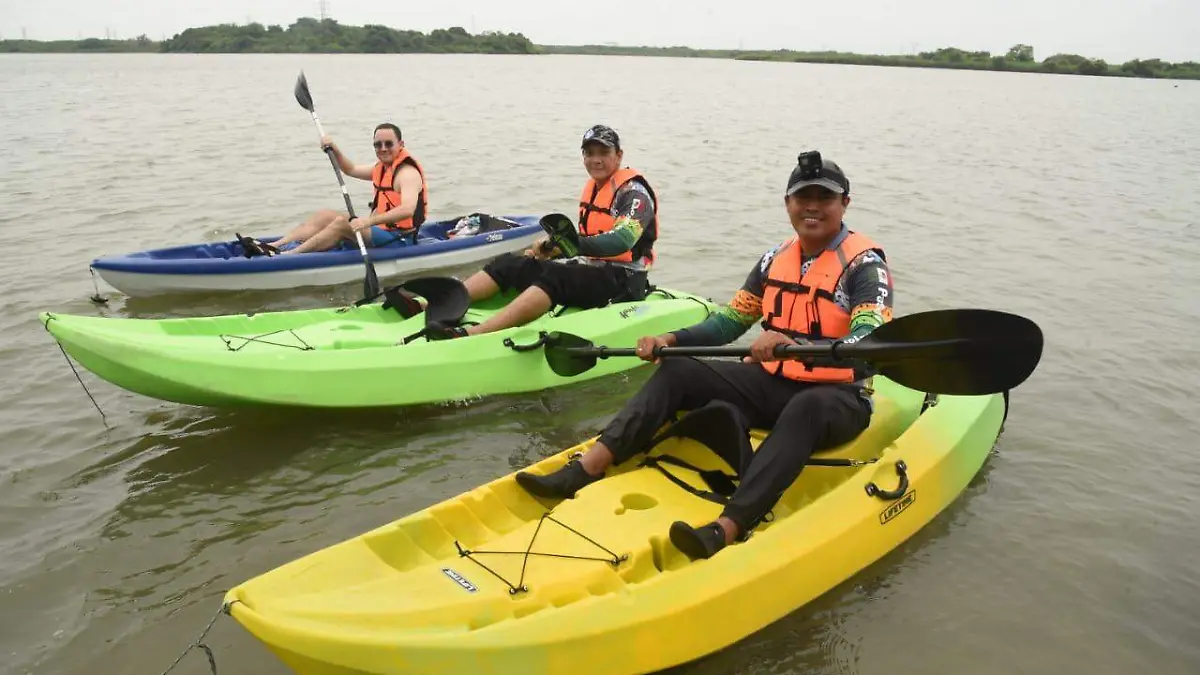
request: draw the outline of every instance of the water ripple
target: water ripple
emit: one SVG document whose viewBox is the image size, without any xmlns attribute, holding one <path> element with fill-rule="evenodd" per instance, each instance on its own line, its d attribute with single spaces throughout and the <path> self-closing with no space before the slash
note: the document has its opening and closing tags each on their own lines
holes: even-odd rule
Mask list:
<svg viewBox="0 0 1200 675">
<path fill-rule="evenodd" d="M 0 400 L 0 602 L 21 612 L 0 612 L 0 652 L 17 672 L 85 674 L 99 658 L 133 672 L 158 672 L 196 635 L 228 586 L 523 466 L 594 433 L 648 374 L 642 372 L 548 392 L 383 412 L 215 411 L 145 399 L 80 373 L 108 417 L 104 426 L 36 315 L 39 310 L 147 318 L 300 308 L 351 302 L 355 288 L 134 299 L 101 287 L 111 302 L 94 307 L 88 262 L 100 255 L 250 232 L 275 233 L 342 199 L 310 121 L 291 96 L 296 72 L 305 69 L 327 131 L 357 161 L 368 161 L 370 129 L 384 118 L 396 122 L 430 173 L 432 213 L 573 211 L 582 175 L 577 138 L 592 123 L 610 123 L 623 135 L 626 163 L 644 170 L 660 192 L 662 228 L 655 282 L 725 299 L 739 286 L 762 251 L 789 234 L 780 194 L 798 152 L 815 146 L 848 170 L 855 191 L 847 220 L 888 247 L 901 313 L 958 305 L 1015 311 L 1039 321 L 1048 340 L 1040 371 L 1015 393 L 1005 435 L 966 495 L 908 543 L 808 606 L 726 650 L 673 673 L 1060 672 L 1200 671 L 1199 580 L 1188 565 L 1200 543 L 1192 515 L 1200 504 L 1200 467 L 1193 461 L 1200 354 L 1193 335 L 1200 313 L 1192 294 L 1200 284 L 1200 87 L 1157 81 L 680 59 L 362 55 L 10 55 L 0 60 L 1 143 L 11 154 L 0 174 L 0 225 L 11 239 L 1 271 L 0 368 L 7 378 Z M 244 634 L 228 628 L 212 644 L 250 673 L 284 670 Z M 404 95 L 376 106 L 366 96 L 383 64 L 409 72 Z M 598 90 L 581 72 L 604 72 L 607 82 L 635 81 L 653 97 Z M 351 197 L 363 209 L 371 188 L 351 180 Z M 46 243 L 46 224 L 67 235 Z"/>
</svg>

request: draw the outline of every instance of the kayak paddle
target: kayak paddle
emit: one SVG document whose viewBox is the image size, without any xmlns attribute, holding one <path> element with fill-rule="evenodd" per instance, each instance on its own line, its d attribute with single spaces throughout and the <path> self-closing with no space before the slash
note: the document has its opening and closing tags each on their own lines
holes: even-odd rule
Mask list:
<svg viewBox="0 0 1200 675">
<path fill-rule="evenodd" d="M 355 235 L 366 269 L 366 276 L 364 280 L 364 297 L 373 297 L 378 295 L 380 291 L 377 273 L 369 257 L 360 232 L 355 231 Z M 301 71 L 296 83 L 294 92 L 297 102 L 310 113 L 321 138 L 325 136 L 317 115 L 304 73 Z M 341 170 L 334 156 L 332 148 L 326 147 L 325 151 L 332 165 L 343 194 L 351 221 L 356 217 L 346 185 L 343 179 Z"/>
<path fill-rule="evenodd" d="M 544 216 L 539 220 L 539 224 L 548 235 L 550 250 L 556 246 L 564 256 L 569 258 L 578 255 L 579 243 L 579 236 L 574 222 L 566 215 L 559 213 L 552 213 Z"/>
<path fill-rule="evenodd" d="M 427 324 L 450 325 L 457 325 L 468 310 L 471 300 L 464 283 L 453 277 L 420 277 L 403 282 L 400 286 L 412 293 L 426 299 L 425 315 Z"/>
<path fill-rule="evenodd" d="M 1042 331 L 1034 322 L 1018 315 L 983 309 L 947 309 L 906 315 L 885 323 L 857 342 L 841 344 L 780 345 L 775 348 L 776 358 L 820 359 L 819 365 L 853 365 L 854 361 L 870 364 L 874 371 L 906 387 L 925 392 L 952 395 L 982 395 L 1006 391 L 1019 385 L 1034 371 L 1040 359 L 1043 345 Z M 584 338 L 569 333 L 553 332 L 546 337 L 545 358 L 550 368 L 560 376 L 569 377 L 585 372 L 596 365 L 597 359 L 618 356 L 636 356 L 636 349 L 599 347 Z M 719 346 L 715 347 L 655 347 L 654 356 L 748 356 L 749 347 Z"/>
</svg>

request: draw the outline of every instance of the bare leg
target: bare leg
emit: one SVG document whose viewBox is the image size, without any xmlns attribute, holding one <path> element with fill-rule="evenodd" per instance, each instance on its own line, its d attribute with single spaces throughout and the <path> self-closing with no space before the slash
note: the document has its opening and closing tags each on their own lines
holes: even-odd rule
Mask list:
<svg viewBox="0 0 1200 675">
<path fill-rule="evenodd" d="M 496 331 L 511 327 L 523 325 L 539 317 L 549 310 L 553 304 L 547 293 L 538 286 L 530 286 L 516 298 L 499 312 L 479 325 L 467 327 L 467 335 L 474 335 Z"/>
<path fill-rule="evenodd" d="M 353 232 L 349 226 L 348 220 L 343 215 L 337 215 L 329 225 L 306 240 L 300 245 L 282 253 L 286 254 L 295 254 L 316 251 L 323 251 L 328 250 L 337 244 L 340 240 L 353 237 Z"/>
<path fill-rule="evenodd" d="M 278 241 L 272 243 L 272 246 L 278 247 L 293 242 L 306 240 L 314 236 L 333 222 L 340 214 L 334 210 L 324 209 L 317 212 L 300 225 L 294 228 Z"/>
<path fill-rule="evenodd" d="M 727 517 L 721 515 L 716 521 L 721 527 L 723 531 L 726 545 L 732 544 L 739 535 L 740 529 L 736 523 Z"/>
<path fill-rule="evenodd" d="M 481 271 L 472 275 L 465 280 L 464 284 L 473 302 L 490 297 L 499 292 L 500 288 L 491 276 L 485 272 Z"/>
<path fill-rule="evenodd" d="M 601 441 L 597 441 L 580 457 L 580 462 L 587 473 L 594 476 L 602 473 L 608 469 L 612 464 L 614 460 L 614 456 L 611 450 Z"/>
</svg>

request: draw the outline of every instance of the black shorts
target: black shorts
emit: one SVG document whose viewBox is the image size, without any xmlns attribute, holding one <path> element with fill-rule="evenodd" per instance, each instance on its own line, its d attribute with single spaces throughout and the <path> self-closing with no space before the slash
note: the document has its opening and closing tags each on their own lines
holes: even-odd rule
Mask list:
<svg viewBox="0 0 1200 675">
<path fill-rule="evenodd" d="M 615 265 L 591 265 L 580 263 L 564 263 L 544 261 L 516 253 L 500 255 L 484 267 L 484 271 L 505 291 L 513 289 L 519 292 L 533 286 L 543 289 L 555 305 L 587 309 L 605 306 L 614 301 L 643 300 L 648 292 L 647 274 Z"/>
</svg>

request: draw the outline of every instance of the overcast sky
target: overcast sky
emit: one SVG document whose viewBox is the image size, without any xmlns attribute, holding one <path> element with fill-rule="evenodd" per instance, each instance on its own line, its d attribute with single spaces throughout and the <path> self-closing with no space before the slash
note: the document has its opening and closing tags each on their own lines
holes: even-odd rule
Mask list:
<svg viewBox="0 0 1200 675">
<path fill-rule="evenodd" d="M 428 2 L 361 0 L 328 0 L 328 15 L 344 24 L 374 23 L 424 31 L 458 25 L 477 32 L 488 30 L 520 32 L 540 44 L 615 43 L 625 45 L 683 45 L 706 48 L 837 50 L 871 53 L 908 53 L 948 46 L 1002 53 L 1015 43 L 1032 44 L 1039 59 L 1062 51 L 1120 63 L 1133 58 L 1160 58 L 1172 61 L 1200 60 L 1200 0 L 839 0 L 824 3 L 793 0 L 611 0 L 599 4 L 563 0 L 435 0 Z M 0 0 L 0 37 L 42 39 L 104 37 L 107 30 L 122 38 L 144 33 L 159 40 L 193 26 L 253 21 L 288 25 L 300 16 L 320 16 L 317 0 Z"/>
</svg>

